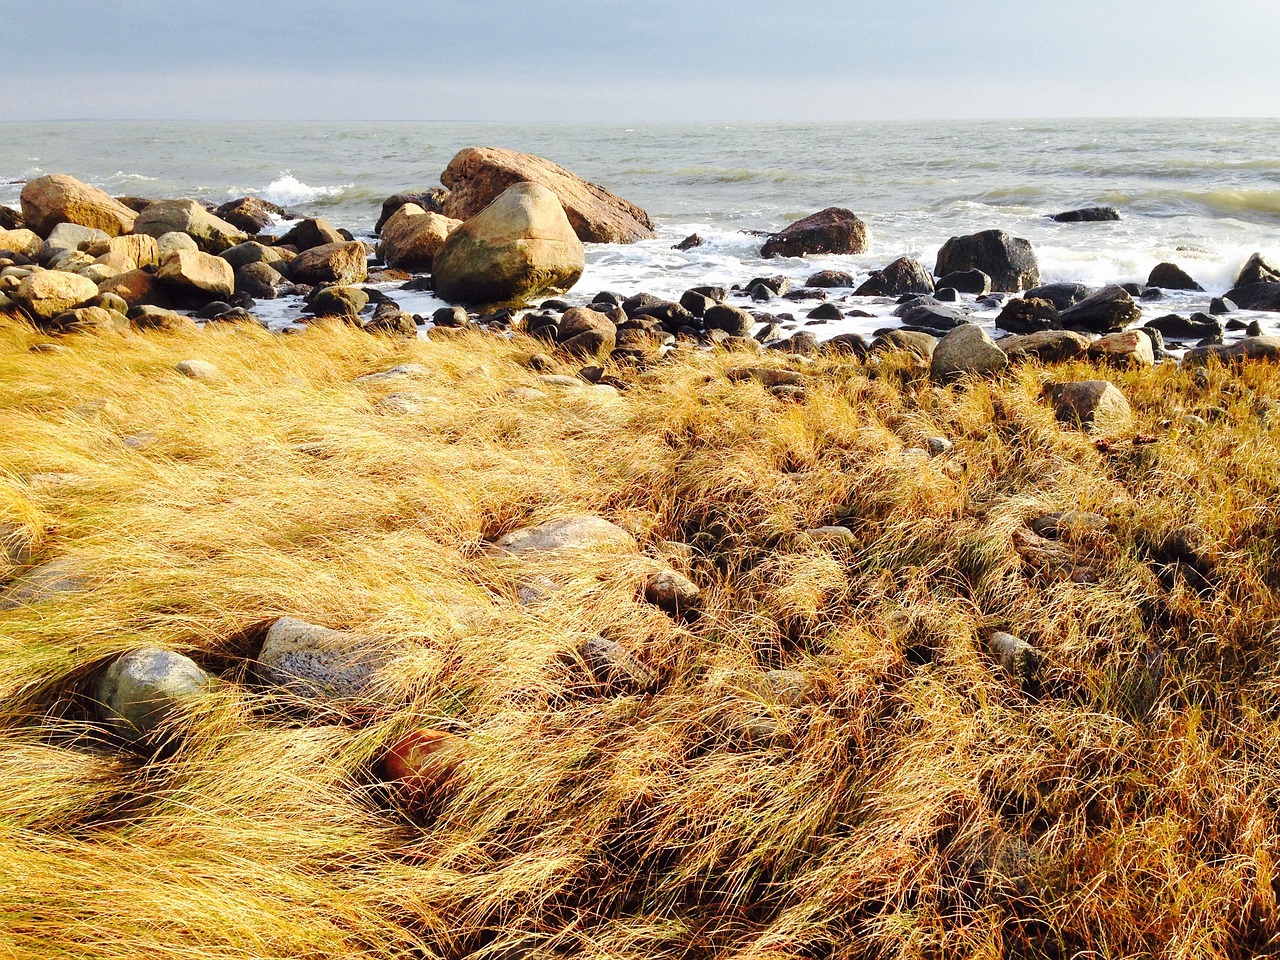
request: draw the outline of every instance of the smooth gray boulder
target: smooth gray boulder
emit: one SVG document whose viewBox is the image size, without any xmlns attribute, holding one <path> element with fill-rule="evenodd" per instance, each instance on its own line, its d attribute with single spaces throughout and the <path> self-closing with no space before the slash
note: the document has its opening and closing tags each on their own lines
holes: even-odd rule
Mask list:
<svg viewBox="0 0 1280 960">
<path fill-rule="evenodd" d="M 145 739 L 155 733 L 160 726 L 177 715 L 208 688 L 213 678 L 189 658 L 173 651 L 148 645 L 119 656 L 104 672 L 95 687 L 95 697 L 101 718 L 117 735 L 132 741 Z"/>
</svg>

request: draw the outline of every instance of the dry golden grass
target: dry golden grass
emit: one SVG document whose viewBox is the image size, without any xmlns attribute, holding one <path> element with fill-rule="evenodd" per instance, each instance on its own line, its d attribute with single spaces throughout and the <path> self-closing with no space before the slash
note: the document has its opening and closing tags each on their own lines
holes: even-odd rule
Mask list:
<svg viewBox="0 0 1280 960">
<path fill-rule="evenodd" d="M 589 390 L 514 400 L 505 391 L 538 383 L 525 364 L 533 342 L 480 335 L 406 344 L 335 326 L 284 338 L 245 328 L 64 341 L 69 353 L 31 353 L 32 330 L 1 327 L 0 348 L 0 576 L 11 579 L 25 562 L 68 557 L 89 580 L 85 590 L 0 613 L 0 954 L 17 958 L 466 957 L 754 958 L 1077 957 L 1245 958 L 1279 951 L 1280 765 L 1278 373 L 1273 366 L 1105 372 L 1135 404 L 1137 434 L 1105 444 L 1057 424 L 1038 396 L 1046 379 L 1100 375 L 1088 366 L 1022 367 L 999 381 L 933 388 L 899 355 L 873 365 L 819 360 L 803 403 L 780 403 L 756 383 L 728 381 L 728 367 L 787 360 L 693 351 L 644 373 L 617 371 L 633 387 L 614 399 Z M 361 709 L 312 716 L 284 710 L 252 677 L 263 625 L 284 614 L 411 644 Z M 110 741 L 86 702 L 91 679 L 112 656 L 146 642 L 184 651 L 227 682 L 182 725 L 176 746 L 151 757 Z M 516 602 L 527 564 L 486 554 L 485 543 L 520 526 L 587 510 L 631 529 L 646 554 L 681 568 L 705 589 L 702 617 L 681 624 L 635 598 L 644 557 L 552 557 L 535 570 L 564 588 L 535 607 Z M 389 741 L 421 724 L 464 734 L 472 748 L 459 787 L 420 817 L 408 816 L 372 770 Z M 608 695 L 584 685 L 571 655 L 583 639 L 605 633 L 662 673 L 654 695 Z M 996 628 L 1029 639 L 1044 657 L 1037 680 L 1025 688 L 986 653 L 984 639 Z M 1206 581 L 1161 563 L 1169 533 L 1188 524 L 1203 532 L 1214 562 Z M 1103 514 L 1107 530 L 1074 530 L 1063 542 L 1027 538 L 1027 520 L 1063 508 Z M 173 365 L 193 356 L 215 362 L 223 378 L 205 384 L 177 376 Z M 763 676 L 775 667 L 802 672 L 809 687 L 799 703 Z M 815 543 L 802 530 L 836 522 L 853 530 L 854 544 Z M 417 413 L 388 415 L 376 403 L 390 393 L 416 395 Z M 423 376 L 354 382 L 403 362 L 424 365 Z M 934 460 L 907 453 L 935 434 L 955 447 Z M 1197 410 L 1218 417 L 1205 429 L 1182 419 Z"/>
</svg>

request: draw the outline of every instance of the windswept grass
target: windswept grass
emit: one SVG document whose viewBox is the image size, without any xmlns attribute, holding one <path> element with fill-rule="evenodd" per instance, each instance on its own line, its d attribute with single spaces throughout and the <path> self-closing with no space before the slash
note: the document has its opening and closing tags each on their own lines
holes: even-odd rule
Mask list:
<svg viewBox="0 0 1280 960">
<path fill-rule="evenodd" d="M 614 398 L 589 389 L 514 399 L 508 389 L 540 385 L 526 363 L 534 342 L 481 335 L 406 344 L 335 326 L 283 338 L 245 327 L 110 339 L 66 337 L 67 353 L 29 353 L 33 331 L 0 326 L 0 578 L 61 557 L 85 579 L 84 589 L 0 614 L 0 954 L 17 958 L 476 957 L 738 958 L 1092 957 L 1243 958 L 1280 951 L 1280 649 L 1277 557 L 1280 487 L 1276 368 L 1102 372 L 1083 365 L 1021 367 L 999 381 L 932 387 L 899 355 L 874 364 L 816 361 L 803 403 L 781 403 L 755 382 L 730 382 L 727 368 L 788 359 L 690 350 L 645 372 L 612 370 L 632 387 Z M 314 714 L 287 709 L 256 681 L 251 664 L 266 625 L 283 614 L 408 645 L 366 704 Z M 94 675 L 115 655 L 145 643 L 185 652 L 226 681 L 154 756 L 122 747 L 96 723 L 89 696 Z M 621 554 L 525 561 L 491 556 L 485 544 L 519 527 L 576 512 L 595 512 L 631 530 L 645 554 L 681 569 L 704 589 L 701 617 L 678 622 L 636 597 L 650 558 Z M 454 790 L 412 815 L 373 771 L 388 743 L 418 725 L 463 734 L 471 749 Z M 1135 405 L 1135 432 L 1104 442 L 1058 425 L 1038 395 L 1047 379 L 1110 377 Z M 598 634 L 619 641 L 661 674 L 656 694 L 610 696 L 584 683 L 573 651 Z M 1043 658 L 1033 681 L 1014 678 L 985 649 L 993 629 L 1028 639 Z M 1078 523 L 1056 540 L 1029 536 L 1028 520 L 1062 509 L 1101 514 L 1105 527 Z M 217 364 L 219 382 L 185 380 L 173 366 L 194 356 Z M 562 588 L 531 607 L 516 598 L 531 572 Z M 396 417 L 377 404 L 390 393 L 413 397 L 417 411 Z M 405 362 L 425 367 L 417 377 L 356 381 Z M 852 542 L 815 541 L 804 529 L 847 525 Z M 930 436 L 950 438 L 955 449 L 931 460 L 921 451 Z M 1201 539 L 1194 562 L 1175 550 L 1187 527 Z M 800 693 L 775 684 L 777 668 L 804 675 Z"/>
</svg>

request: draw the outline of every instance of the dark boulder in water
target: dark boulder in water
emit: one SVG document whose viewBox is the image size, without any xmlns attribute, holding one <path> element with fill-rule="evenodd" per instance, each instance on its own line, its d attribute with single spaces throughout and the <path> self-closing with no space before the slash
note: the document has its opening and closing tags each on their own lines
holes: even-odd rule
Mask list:
<svg viewBox="0 0 1280 960">
<path fill-rule="evenodd" d="M 869 234 L 867 226 L 851 211 L 845 208 L 829 207 L 795 222 L 769 238 L 760 250 L 763 257 L 800 257 L 815 253 L 838 254 L 859 254 L 867 251 Z"/>
<path fill-rule="evenodd" d="M 1140 319 L 1141 311 L 1128 292 L 1118 286 L 1108 286 L 1060 313 L 1059 319 L 1063 328 L 1102 334 L 1120 331 Z"/>
<path fill-rule="evenodd" d="M 1147 281 L 1148 287 L 1155 287 L 1167 290 L 1181 290 L 1203 292 L 1203 288 L 1188 274 L 1174 263 L 1164 262 L 1153 268 Z"/>
<path fill-rule="evenodd" d="M 705 312 L 703 319 L 705 326 L 712 330 L 721 330 L 733 336 L 747 336 L 756 322 L 754 317 L 745 311 L 733 306 L 722 304 L 717 304 Z"/>
<path fill-rule="evenodd" d="M 934 290 L 933 278 L 926 267 L 909 257 L 901 257 L 880 270 L 875 272 L 855 291 L 855 295 L 864 296 L 897 296 L 905 294 L 932 294 Z"/>
<path fill-rule="evenodd" d="M 807 315 L 807 319 L 820 320 L 838 320 L 844 317 L 839 307 L 832 303 L 824 303 L 811 310 Z"/>
<path fill-rule="evenodd" d="M 1244 264 L 1234 280 L 1233 286 L 1237 288 L 1259 283 L 1272 282 L 1280 282 L 1280 266 L 1271 261 L 1260 253 L 1254 253 Z"/>
<path fill-rule="evenodd" d="M 1180 339 L 1216 339 L 1220 343 L 1223 333 L 1223 324 L 1207 314 L 1199 313 L 1190 318 L 1176 314 L 1172 314 L 1150 320 L 1143 325 L 1143 329 L 1157 330 L 1164 336 Z"/>
<path fill-rule="evenodd" d="M 220 205 L 213 210 L 220 218 L 251 235 L 256 235 L 263 229 L 273 224 L 276 217 L 284 217 L 285 213 L 284 209 L 259 197 L 243 197 Z"/>
<path fill-rule="evenodd" d="M 1052 220 L 1063 223 L 1076 222 L 1098 222 L 1117 221 L 1121 219 L 1120 214 L 1114 208 L 1105 206 L 1096 206 L 1062 212 L 1050 215 Z"/>
<path fill-rule="evenodd" d="M 1012 237 L 1002 230 L 988 230 L 976 234 L 950 238 L 938 252 L 935 274 L 939 276 L 953 272 L 977 269 L 991 277 L 993 289 L 1002 291 L 1015 292 L 1038 285 L 1040 281 L 1038 263 L 1030 241 Z"/>
<path fill-rule="evenodd" d="M 820 288 L 850 287 L 854 286 L 854 277 L 845 271 L 825 270 L 814 274 L 806 280 L 806 286 Z"/>
<path fill-rule="evenodd" d="M 758 286 L 764 286 L 775 295 L 780 296 L 784 295 L 790 290 L 791 282 L 787 277 L 779 275 L 771 277 L 758 277 L 751 279 L 743 288 L 749 292 Z"/>
<path fill-rule="evenodd" d="M 1088 286 L 1078 283 L 1058 283 L 1040 286 L 1025 291 L 1024 297 L 1050 301 L 1060 311 L 1065 310 L 1088 297 L 1091 292 Z"/>
<path fill-rule="evenodd" d="M 673 245 L 672 249 L 683 251 L 701 246 L 704 242 L 703 238 L 699 235 L 694 233 L 677 243 Z"/>
<path fill-rule="evenodd" d="M 1061 328 L 1059 312 L 1051 301 L 1035 298 L 1026 297 L 1011 300 L 1005 305 L 995 322 L 995 327 L 1017 334 L 1026 334 Z"/>
<path fill-rule="evenodd" d="M 1280 281 L 1253 283 L 1238 287 L 1228 292 L 1225 297 L 1236 304 L 1239 309 L 1275 312 L 1280 312 Z"/>
<path fill-rule="evenodd" d="M 992 288 L 992 282 L 990 277 L 982 271 L 977 269 L 972 269 L 961 271 L 954 271 L 939 278 L 936 282 L 936 288 L 951 288 L 960 293 L 980 296 L 990 293 Z"/>
</svg>

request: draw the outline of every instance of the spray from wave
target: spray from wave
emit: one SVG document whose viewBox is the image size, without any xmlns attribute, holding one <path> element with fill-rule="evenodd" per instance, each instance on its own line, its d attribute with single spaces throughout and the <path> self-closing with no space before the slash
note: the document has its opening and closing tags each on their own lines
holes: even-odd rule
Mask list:
<svg viewBox="0 0 1280 960">
<path fill-rule="evenodd" d="M 334 186 L 313 187 L 299 180 L 288 171 L 283 171 L 281 175 L 258 193 L 262 198 L 284 207 L 313 203 L 337 196 L 355 185 L 351 183 Z"/>
</svg>

